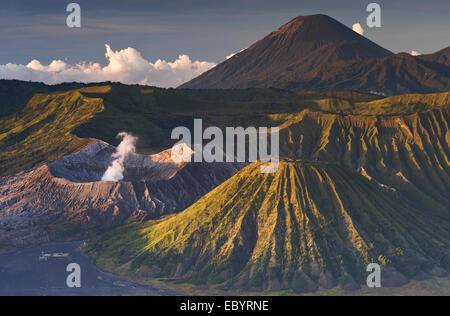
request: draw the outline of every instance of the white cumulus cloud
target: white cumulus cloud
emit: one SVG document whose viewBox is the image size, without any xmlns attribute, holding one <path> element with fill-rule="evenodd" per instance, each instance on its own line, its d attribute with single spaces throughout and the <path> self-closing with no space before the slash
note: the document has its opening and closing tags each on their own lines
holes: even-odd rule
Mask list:
<svg viewBox="0 0 450 316">
<path fill-rule="evenodd" d="M 364 34 L 364 30 L 361 24 L 359 23 L 357 23 L 352 26 L 353 31 L 354 31 L 359 34 L 362 35 Z"/>
<path fill-rule="evenodd" d="M 159 59 L 153 63 L 145 59 L 140 52 L 131 47 L 117 51 L 115 51 L 108 45 L 106 45 L 106 52 L 105 56 L 108 62 L 106 66 L 102 67 L 100 63 L 92 62 L 84 62 L 72 65 L 68 64 L 61 60 L 54 60 L 48 65 L 42 65 L 40 61 L 34 59 L 26 65 L 9 63 L 4 65 L 0 65 L 0 79 L 14 79 L 30 81 L 37 81 L 49 84 L 55 84 L 63 82 L 97 82 L 108 81 L 121 82 L 127 84 L 136 84 L 151 85 L 163 87 L 175 87 L 197 76 L 215 66 L 215 63 L 204 61 L 192 61 L 188 55 L 180 55 L 176 60 L 172 62 Z"/>
<path fill-rule="evenodd" d="M 412 50 L 410 54 L 410 55 L 414 56 L 418 56 L 422 54 L 421 53 L 415 50 Z"/>
</svg>

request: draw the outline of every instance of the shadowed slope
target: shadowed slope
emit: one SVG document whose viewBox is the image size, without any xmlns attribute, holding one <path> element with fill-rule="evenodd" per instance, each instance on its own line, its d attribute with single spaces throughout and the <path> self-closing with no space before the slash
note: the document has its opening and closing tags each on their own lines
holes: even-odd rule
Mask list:
<svg viewBox="0 0 450 316">
<path fill-rule="evenodd" d="M 450 133 L 449 126 L 450 114 L 448 106 L 415 114 L 384 116 L 362 115 L 346 115 L 328 114 L 306 110 L 298 114 L 286 115 L 275 115 L 274 119 L 286 120 L 281 126 L 280 135 L 281 152 L 282 156 L 299 157 L 313 161 L 322 161 L 335 162 L 350 169 L 361 171 L 369 178 L 403 193 L 420 205 L 429 205 L 430 198 L 441 205 L 434 205 L 433 208 L 438 209 L 450 205 Z M 397 100 L 395 104 L 401 107 L 401 103 Z M 376 105 L 383 107 L 383 101 Z"/>
<path fill-rule="evenodd" d="M 72 134 L 73 130 L 80 125 L 90 120 L 98 113 L 104 110 L 103 100 L 99 98 L 87 98 L 77 90 L 58 94 L 36 94 L 29 100 L 24 109 L 11 116 L 0 119 L 0 175 L 10 175 L 33 167 L 40 163 L 58 159 L 64 154 L 69 154 L 80 151 L 93 143 L 96 139 L 81 139 Z"/>
<path fill-rule="evenodd" d="M 343 64 L 329 64 L 319 69 L 313 77 L 303 75 L 302 81 L 294 79 L 299 76 L 300 72 L 282 73 L 283 80 L 290 82 L 287 88 L 304 89 L 309 89 L 313 88 L 322 89 L 349 89 L 368 92 L 373 91 L 387 95 L 391 95 L 409 93 L 421 93 L 444 92 L 450 90 L 450 68 L 446 65 L 430 63 L 418 58 L 405 53 L 401 53 L 383 58 L 363 60 L 364 61 L 353 61 Z"/>
<path fill-rule="evenodd" d="M 25 102 L 4 110 L 12 111 L 10 116 L 0 117 L 0 176 L 9 176 L 79 151 L 98 139 L 117 145 L 116 134 L 126 131 L 138 136 L 137 150 L 141 153 L 150 154 L 160 152 L 172 146 L 171 131 L 178 126 L 192 127 L 194 118 L 212 118 L 212 125 L 231 126 L 226 124 L 242 124 L 274 112 L 289 112 L 310 106 L 305 100 L 333 97 L 342 98 L 351 102 L 373 100 L 380 98 L 372 95 L 341 91 L 317 92 L 318 91 L 293 92 L 273 89 L 232 90 L 209 91 L 205 90 L 193 91 L 113 84 L 98 86 L 69 84 L 58 86 L 49 86 L 33 83 L 0 80 L 0 109 L 8 104 L 8 98 L 3 96 L 9 89 L 14 94 L 24 93 L 18 102 Z M 28 95 L 31 91 L 66 89 L 71 87 L 78 88 L 70 91 Z"/>
<path fill-rule="evenodd" d="M 427 61 L 447 66 L 450 66 L 450 46 L 448 47 L 443 49 L 437 52 L 432 54 L 424 55 L 419 56 L 419 58 Z"/>
<path fill-rule="evenodd" d="M 444 92 L 450 90 L 450 69 L 448 63 L 448 48 L 433 54 L 417 57 L 403 53 L 395 55 L 330 17 L 323 15 L 311 15 L 297 18 L 273 32 L 250 47 L 194 79 L 180 86 L 180 88 L 201 89 L 260 88 L 276 88 L 302 90 L 306 89 L 339 90 L 344 89 L 379 93 L 383 95 L 391 95 L 407 93 L 421 93 Z"/>
<path fill-rule="evenodd" d="M 282 84 L 280 74 L 295 71 L 307 76 L 312 72 L 316 72 L 319 67 L 331 63 L 352 60 L 361 60 L 369 58 L 379 58 L 392 55 L 392 53 L 353 31 L 349 28 L 327 15 L 312 15 L 310 16 L 301 16 L 294 19 L 243 51 L 207 72 L 181 86 L 181 88 L 236 88 L 259 87 L 275 87 L 286 88 Z"/>
</svg>

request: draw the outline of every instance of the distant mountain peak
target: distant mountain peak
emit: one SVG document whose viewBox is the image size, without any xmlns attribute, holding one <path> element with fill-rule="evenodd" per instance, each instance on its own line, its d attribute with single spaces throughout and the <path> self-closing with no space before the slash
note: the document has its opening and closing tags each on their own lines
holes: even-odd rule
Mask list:
<svg viewBox="0 0 450 316">
<path fill-rule="evenodd" d="M 382 91 L 386 95 L 409 93 L 425 93 L 444 92 L 450 90 L 450 48 L 444 49 L 434 54 L 415 57 L 405 53 L 396 55 L 354 31 L 350 28 L 327 15 L 317 14 L 318 15 L 299 16 L 282 26 L 240 53 L 194 79 L 180 86 L 180 88 L 208 89 L 247 88 L 277 88 L 293 90 L 311 89 L 328 90 L 356 90 L 361 92 Z"/>
<path fill-rule="evenodd" d="M 350 40 L 354 40 L 361 36 L 340 22 L 326 15 L 320 14 L 315 15 L 298 16 L 272 33 L 268 36 L 269 38 L 282 35 L 282 36 L 291 37 L 299 36 L 301 40 L 314 41 L 318 41 L 325 40 L 329 41 Z"/>
<path fill-rule="evenodd" d="M 327 15 L 318 15 L 300 16 L 295 18 L 275 31 L 271 33 L 242 52 L 238 54 L 238 58 L 231 58 L 209 71 L 181 86 L 183 88 L 236 88 L 259 87 L 269 87 L 290 88 L 279 80 L 279 76 L 292 76 L 294 81 L 307 77 L 311 77 L 311 72 L 315 73 L 321 66 L 337 62 L 360 60 L 386 57 L 394 54 L 383 48 Z"/>
<path fill-rule="evenodd" d="M 251 53 L 256 57 L 255 53 L 259 52 L 263 49 L 269 51 L 279 48 L 284 55 L 278 54 L 279 59 L 273 62 L 285 61 L 287 63 L 298 61 L 299 58 L 305 57 L 314 50 L 325 45 L 340 43 L 352 43 L 355 51 L 362 50 L 365 54 L 353 54 L 347 58 L 344 56 L 339 56 L 344 59 L 353 59 L 355 55 L 359 59 L 390 56 L 393 53 L 381 47 L 364 37 L 355 32 L 351 29 L 338 21 L 326 15 L 318 14 L 319 15 L 298 16 L 289 22 L 259 41 L 249 48 L 247 53 Z M 292 55 L 288 54 L 293 50 Z"/>
</svg>

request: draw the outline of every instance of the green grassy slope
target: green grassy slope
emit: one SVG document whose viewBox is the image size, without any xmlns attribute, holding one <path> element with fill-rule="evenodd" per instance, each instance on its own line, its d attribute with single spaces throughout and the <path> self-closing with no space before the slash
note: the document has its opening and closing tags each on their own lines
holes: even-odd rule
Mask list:
<svg viewBox="0 0 450 316">
<path fill-rule="evenodd" d="M 145 154 L 168 148 L 172 144 L 170 133 L 175 126 L 192 126 L 194 118 L 204 118 L 204 126 L 280 126 L 281 156 L 304 162 L 285 161 L 276 175 L 261 175 L 255 163 L 181 214 L 158 221 L 130 225 L 114 231 L 90 246 L 90 253 L 105 268 L 147 281 L 162 277 L 198 284 L 213 283 L 229 289 L 262 290 L 276 291 L 284 289 L 301 292 L 340 285 L 352 289 L 363 280 L 365 263 L 375 261 L 385 264 L 390 282 L 401 282 L 403 278 L 422 278 L 429 275 L 439 275 L 448 268 L 450 184 L 450 110 L 449 93 L 421 95 L 404 95 L 387 98 L 347 91 L 289 91 L 273 89 L 215 90 L 164 89 L 108 83 L 100 86 L 71 84 L 52 87 L 8 81 L 5 87 L 0 80 L 0 96 L 8 89 L 18 92 L 26 85 L 24 96 L 7 103 L 6 115 L 0 116 L 0 176 L 16 173 L 76 151 L 88 145 L 95 138 L 116 144 L 115 134 L 125 130 L 139 136 L 138 150 Z"/>
<path fill-rule="evenodd" d="M 42 94 L 35 94 L 24 109 L 11 116 L 0 119 L 0 175 L 13 174 L 33 167 L 40 163 L 57 159 L 62 155 L 71 153 L 79 150 L 93 141 L 92 139 L 81 139 L 72 134 L 72 131 L 83 123 L 93 118 L 95 114 L 103 110 L 102 100 L 97 98 L 87 98 L 76 91 L 54 95 Z"/>
<path fill-rule="evenodd" d="M 55 86 L 46 86 L 41 84 L 0 80 L 0 112 L 9 114 L 0 115 L 0 176 L 11 175 L 78 150 L 90 143 L 92 138 L 100 139 L 115 145 L 117 141 L 115 137 L 121 131 L 131 132 L 139 136 L 138 151 L 142 153 L 154 153 L 168 148 L 174 143 L 170 138 L 171 130 L 178 126 L 192 126 L 194 118 L 205 118 L 206 123 L 221 126 L 245 125 L 256 123 L 275 125 L 266 113 L 294 112 L 306 108 L 319 108 L 316 101 L 325 98 L 345 99 L 346 104 L 375 100 L 380 97 L 352 92 L 322 92 L 318 91 L 294 92 L 272 89 L 260 89 L 217 91 L 200 91 L 165 89 L 117 84 L 99 85 L 66 84 Z"/>
<path fill-rule="evenodd" d="M 294 92 L 276 89 L 211 90 L 197 90 L 163 89 L 115 84 L 111 86 L 111 90 L 106 93 L 96 94 L 85 93 L 86 96 L 102 97 L 105 104 L 105 111 L 101 113 L 75 131 L 77 136 L 98 138 L 114 144 L 117 133 L 124 130 L 131 131 L 139 137 L 138 150 L 144 153 L 151 153 L 170 147 L 173 143 L 170 139 L 170 135 L 173 128 L 180 126 L 192 127 L 194 118 L 203 118 L 206 125 L 212 125 L 221 127 L 257 124 L 275 124 L 266 115 L 270 113 L 276 113 L 297 112 L 306 108 L 310 108 L 319 110 L 322 106 L 319 101 L 323 99 L 343 100 L 347 104 L 353 104 L 381 99 L 377 96 L 345 91 L 316 91 Z"/>
<path fill-rule="evenodd" d="M 444 206 L 450 205 L 450 133 L 449 129 L 450 113 L 448 107 L 437 109 L 416 114 L 385 116 L 339 115 L 327 113 L 313 112 L 306 110 L 298 114 L 281 114 L 273 116 L 273 120 L 285 120 L 281 127 L 280 137 L 281 155 L 291 157 L 299 157 L 313 161 L 321 161 L 336 162 L 343 166 L 366 173 L 369 178 L 373 178 L 383 184 L 396 189 L 426 208 L 439 208 L 435 201 Z"/>
<path fill-rule="evenodd" d="M 110 84 L 105 86 L 88 86 L 69 91 L 35 95 L 22 110 L 11 116 L 0 118 L 0 175 L 13 174 L 78 150 L 89 143 L 91 138 L 101 139 L 116 145 L 115 137 L 118 132 L 127 131 L 139 136 L 138 150 L 143 153 L 152 153 L 171 146 L 170 133 L 175 126 L 192 126 L 194 118 L 204 118 L 205 126 L 281 126 L 281 155 L 311 160 L 338 161 L 345 166 L 355 170 L 364 168 L 370 176 L 380 176 L 378 180 L 385 184 L 408 191 L 421 202 L 425 193 L 441 204 L 449 201 L 449 172 L 448 151 L 450 140 L 448 125 L 449 93 L 422 95 L 407 95 L 381 99 L 375 96 L 349 92 L 325 92 L 317 91 L 295 92 L 272 89 L 224 90 L 180 90 Z"/>
<path fill-rule="evenodd" d="M 127 226 L 111 232 L 91 244 L 87 250 L 101 266 L 122 274 L 140 279 L 167 278 L 198 284 L 210 283 L 219 284 L 224 288 L 238 288 L 245 291 L 293 289 L 297 293 L 340 285 L 346 288 L 354 288 L 365 280 L 365 266 L 371 262 L 378 262 L 384 266 L 384 286 L 402 283 L 403 279 L 443 273 L 442 269 L 450 269 L 449 253 L 450 239 L 450 214 L 443 215 L 430 210 L 426 215 L 401 195 L 385 191 L 358 174 L 335 165 L 283 161 L 277 174 L 260 174 L 260 163 L 252 164 L 182 213 L 166 219 Z"/>
<path fill-rule="evenodd" d="M 72 90 L 80 89 L 93 86 L 98 86 L 98 83 L 91 84 L 75 83 L 64 83 L 51 86 L 36 82 L 28 82 L 16 80 L 10 80 L 0 79 L 0 118 L 8 116 L 18 112 L 24 108 L 25 108 L 29 100 L 36 94 L 45 94 L 66 92 Z M 103 84 L 107 85 L 108 83 Z"/>
</svg>

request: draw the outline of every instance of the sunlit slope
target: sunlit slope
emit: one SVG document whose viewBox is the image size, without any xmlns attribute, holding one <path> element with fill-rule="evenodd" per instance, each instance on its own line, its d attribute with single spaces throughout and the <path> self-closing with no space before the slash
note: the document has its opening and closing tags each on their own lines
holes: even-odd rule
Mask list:
<svg viewBox="0 0 450 316">
<path fill-rule="evenodd" d="M 40 163 L 57 159 L 62 155 L 71 153 L 79 150 L 92 142 L 92 139 L 80 139 L 71 133 L 77 127 L 93 118 L 95 114 L 103 110 L 102 100 L 98 98 L 87 98 L 77 91 L 70 91 L 65 93 L 55 94 L 35 94 L 23 109 L 12 116 L 0 119 L 0 175 L 11 174 L 33 167 Z"/>
<path fill-rule="evenodd" d="M 170 138 L 172 129 L 179 126 L 192 127 L 194 118 L 203 118 L 204 127 L 217 126 L 224 128 L 228 126 L 280 126 L 282 130 L 281 139 L 282 155 L 312 160 L 339 161 L 354 169 L 363 166 L 370 176 L 374 176 L 374 166 L 390 160 L 399 162 L 388 172 L 401 171 L 410 182 L 421 183 L 421 175 L 414 178 L 404 166 L 397 168 L 399 164 L 405 165 L 404 155 L 413 156 L 407 164 L 436 179 L 431 183 L 423 183 L 430 189 L 448 193 L 448 158 L 449 138 L 448 129 L 449 93 L 422 95 L 404 95 L 381 99 L 376 96 L 344 91 L 302 91 L 295 92 L 271 89 L 219 90 L 182 90 L 109 84 L 101 86 L 84 86 L 73 90 L 34 95 L 23 107 L 18 107 L 12 116 L 0 117 L 0 176 L 14 174 L 79 150 L 96 138 L 117 146 L 116 134 L 122 131 L 128 131 L 139 137 L 138 152 L 148 154 L 170 148 L 174 141 Z M 5 87 L 15 91 L 23 88 L 7 81 L 11 86 Z M 428 172 L 428 165 L 432 165 L 432 172 Z"/>
<path fill-rule="evenodd" d="M 352 289 L 365 280 L 367 263 L 377 262 L 385 266 L 383 279 L 385 286 L 404 283 L 406 279 L 431 275 L 440 275 L 449 269 L 450 223 L 450 213 L 443 216 L 430 211 L 427 215 L 399 194 L 384 190 L 358 174 L 334 165 L 284 161 L 276 174 L 260 174 L 260 163 L 250 165 L 183 212 L 170 218 L 127 226 L 107 234 L 89 246 L 88 252 L 93 255 L 101 266 L 143 280 L 153 278 L 171 278 L 200 284 L 207 283 L 219 284 L 231 288 L 268 290 L 291 289 L 300 292 L 314 290 L 318 287 L 329 288 L 339 285 Z"/>
<path fill-rule="evenodd" d="M 384 98 L 371 101 L 361 101 L 351 102 L 343 98 L 323 98 L 320 100 L 313 101 L 315 105 L 309 109 L 317 109 L 329 112 L 347 114 L 370 115 L 401 115 L 412 114 L 440 108 L 450 107 L 450 92 L 445 93 L 423 94 L 408 94 Z"/>
<path fill-rule="evenodd" d="M 421 112 L 438 108 L 444 108 L 450 106 L 450 92 L 445 93 L 425 94 L 410 94 L 395 96 L 369 102 L 357 102 L 355 107 L 356 109 L 351 113 L 358 114 L 385 115 L 394 114 L 408 114 Z"/>
<path fill-rule="evenodd" d="M 341 91 L 318 92 L 314 91 L 294 92 L 272 89 L 260 89 L 216 91 L 179 90 L 117 84 L 111 83 L 97 86 L 89 84 L 64 84 L 55 86 L 17 81 L 0 80 L 0 176 L 13 174 L 77 151 L 96 138 L 117 146 L 116 136 L 119 132 L 128 131 L 139 137 L 137 148 L 139 152 L 147 154 L 160 152 L 172 146 L 171 131 L 178 126 L 192 126 L 194 118 L 203 118 L 210 124 L 222 126 L 244 125 L 248 122 L 253 123 L 262 122 L 267 126 L 271 121 L 266 114 L 297 111 L 304 108 L 315 107 L 315 103 L 306 100 L 315 100 L 329 97 L 344 98 L 349 102 L 379 99 L 375 96 L 351 92 Z"/>
<path fill-rule="evenodd" d="M 299 157 L 313 161 L 322 161 L 335 162 L 341 165 L 358 171 L 382 185 L 386 185 L 395 190 L 399 190 L 420 203 L 429 206 L 429 197 L 443 205 L 450 206 L 450 158 L 449 106 L 437 109 L 410 115 L 375 116 L 326 114 L 318 112 L 304 111 L 298 114 L 286 115 L 275 115 L 273 119 L 284 119 L 285 121 L 281 126 L 280 138 L 281 156 Z"/>
</svg>

